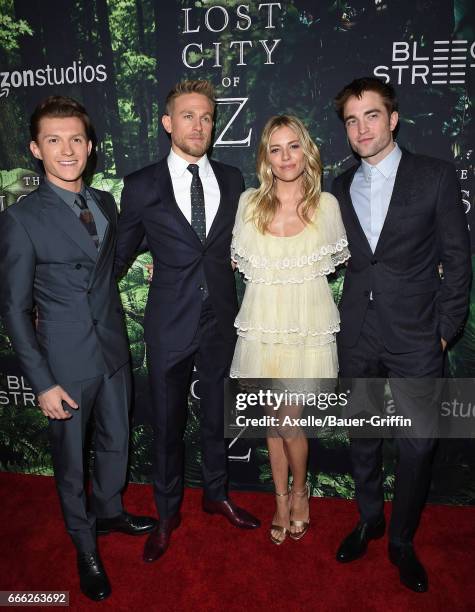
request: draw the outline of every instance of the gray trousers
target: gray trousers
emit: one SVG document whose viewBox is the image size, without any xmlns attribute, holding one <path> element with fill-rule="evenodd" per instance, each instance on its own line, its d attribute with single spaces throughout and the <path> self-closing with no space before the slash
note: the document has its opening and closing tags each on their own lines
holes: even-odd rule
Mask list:
<svg viewBox="0 0 475 612">
<path fill-rule="evenodd" d="M 60 384 L 79 405 L 77 411 L 71 408 L 72 418 L 65 420 L 49 420 L 49 431 L 56 484 L 62 508 L 66 528 L 79 552 L 95 551 L 96 547 L 95 517 L 104 518 L 118 516 L 122 511 L 121 492 L 125 484 L 128 458 L 128 448 L 129 430 L 128 413 L 130 404 L 131 382 L 130 365 L 127 363 L 110 378 L 103 376 L 77 382 Z M 85 441 L 87 424 L 92 415 L 95 422 L 95 457 L 92 481 L 92 491 L 89 510 L 87 505 L 84 468 L 87 464 L 86 458 Z"/>
</svg>

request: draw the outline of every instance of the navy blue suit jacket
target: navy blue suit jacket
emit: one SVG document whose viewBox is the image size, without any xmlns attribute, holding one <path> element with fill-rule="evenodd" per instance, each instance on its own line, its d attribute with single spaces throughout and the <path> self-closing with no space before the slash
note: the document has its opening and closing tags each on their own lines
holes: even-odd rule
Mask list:
<svg viewBox="0 0 475 612">
<path fill-rule="evenodd" d="M 234 320 L 238 309 L 235 281 L 230 259 L 230 243 L 239 197 L 244 188 L 243 176 L 237 168 L 210 160 L 220 191 L 219 209 L 203 245 L 176 203 L 167 161 L 165 157 L 159 162 L 135 172 L 124 179 L 124 188 L 122 193 L 116 254 L 116 272 L 119 276 L 124 273 L 144 238 L 153 257 L 154 271 L 145 313 L 145 339 L 148 344 L 163 346 L 170 350 L 181 350 L 187 347 L 194 338 L 199 322 L 202 303 L 202 289 L 205 281 L 221 334 L 231 341 L 235 338 Z"/>
</svg>

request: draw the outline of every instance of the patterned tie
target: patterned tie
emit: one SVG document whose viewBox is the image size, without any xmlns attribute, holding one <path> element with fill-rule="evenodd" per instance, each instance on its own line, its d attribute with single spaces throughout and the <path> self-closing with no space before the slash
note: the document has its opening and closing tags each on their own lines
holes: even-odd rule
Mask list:
<svg viewBox="0 0 475 612">
<path fill-rule="evenodd" d="M 201 180 L 199 176 L 199 166 L 196 164 L 189 164 L 187 168 L 192 174 L 191 189 L 191 225 L 202 243 L 204 243 L 206 236 L 206 228 L 205 205 L 203 188 Z"/>
<path fill-rule="evenodd" d="M 87 205 L 86 200 L 81 194 L 77 194 L 75 202 L 81 211 L 79 217 L 80 220 L 83 224 L 87 230 L 93 240 L 97 249 L 99 246 L 99 239 L 95 222 L 92 214 Z"/>
</svg>

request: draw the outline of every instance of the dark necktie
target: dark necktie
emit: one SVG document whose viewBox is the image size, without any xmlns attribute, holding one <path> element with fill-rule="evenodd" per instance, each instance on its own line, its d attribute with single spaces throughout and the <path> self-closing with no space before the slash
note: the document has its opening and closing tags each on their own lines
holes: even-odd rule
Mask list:
<svg viewBox="0 0 475 612">
<path fill-rule="evenodd" d="M 191 225 L 202 243 L 204 243 L 206 238 L 206 228 L 205 205 L 203 188 L 201 180 L 199 176 L 199 166 L 196 164 L 189 164 L 187 168 L 192 174 L 191 189 Z"/>
<path fill-rule="evenodd" d="M 95 222 L 92 214 L 87 205 L 86 200 L 81 194 L 77 194 L 75 202 L 81 211 L 79 217 L 80 220 L 87 230 L 93 240 L 97 249 L 99 246 L 99 239 Z"/>
</svg>

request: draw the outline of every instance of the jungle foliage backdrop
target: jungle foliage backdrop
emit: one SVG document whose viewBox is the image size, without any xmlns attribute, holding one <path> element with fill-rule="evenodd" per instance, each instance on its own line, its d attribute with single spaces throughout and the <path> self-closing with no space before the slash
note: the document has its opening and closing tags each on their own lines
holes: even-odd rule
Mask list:
<svg viewBox="0 0 475 612">
<path fill-rule="evenodd" d="M 233 0 L 0 0 L 0 208 L 4 209 L 37 186 L 40 173 L 28 151 L 28 119 L 34 107 L 46 95 L 59 92 L 79 99 L 89 111 L 97 133 L 97 154 L 90 178 L 92 185 L 111 192 L 119 205 L 123 176 L 166 155 L 170 144 L 160 125 L 164 97 L 174 83 L 183 78 L 209 78 L 215 85 L 218 98 L 214 158 L 241 167 L 248 185 L 255 185 L 255 152 L 260 132 L 269 115 L 287 112 L 302 118 L 319 146 L 325 166 L 324 185 L 329 190 L 332 178 L 354 162 L 331 104 L 335 94 L 346 82 L 363 75 L 387 76 L 397 88 L 401 110 L 398 143 L 412 151 L 434 155 L 455 162 L 461 183 L 463 202 L 470 223 L 474 198 L 473 93 L 475 58 L 475 7 L 469 0 L 294 0 L 278 2 L 237 2 Z M 4 329 L 0 329 L 0 470 L 52 474 L 45 420 L 32 400 L 27 381 L 23 380 Z M 135 385 L 130 476 L 136 483 L 150 480 L 150 405 L 143 338 L 143 315 L 148 289 L 144 265 L 151 258 L 141 255 L 120 285 L 131 346 Z M 445 440 L 439 444 L 430 496 L 433 501 L 475 503 L 475 443 L 471 440 Z M 353 496 L 347 437 L 330 431 L 311 442 L 309 477 L 314 495 Z M 263 441 L 230 441 L 230 472 L 233 487 L 271 489 L 270 471 Z M 475 297 L 473 293 L 469 318 L 463 338 L 450 350 L 447 367 L 451 376 L 473 377 L 475 370 Z M 190 486 L 200 485 L 199 402 L 191 392 L 186 437 L 186 478 Z M 441 84 L 436 72 L 444 40 L 452 63 L 466 64 Z M 385 461 L 387 497 L 391 496 L 394 457 L 389 444 Z M 331 279 L 336 300 L 340 296 L 343 272 Z M 238 289 L 242 295 L 243 282 L 237 277 Z M 465 48 L 465 60 L 455 53 Z"/>
</svg>

